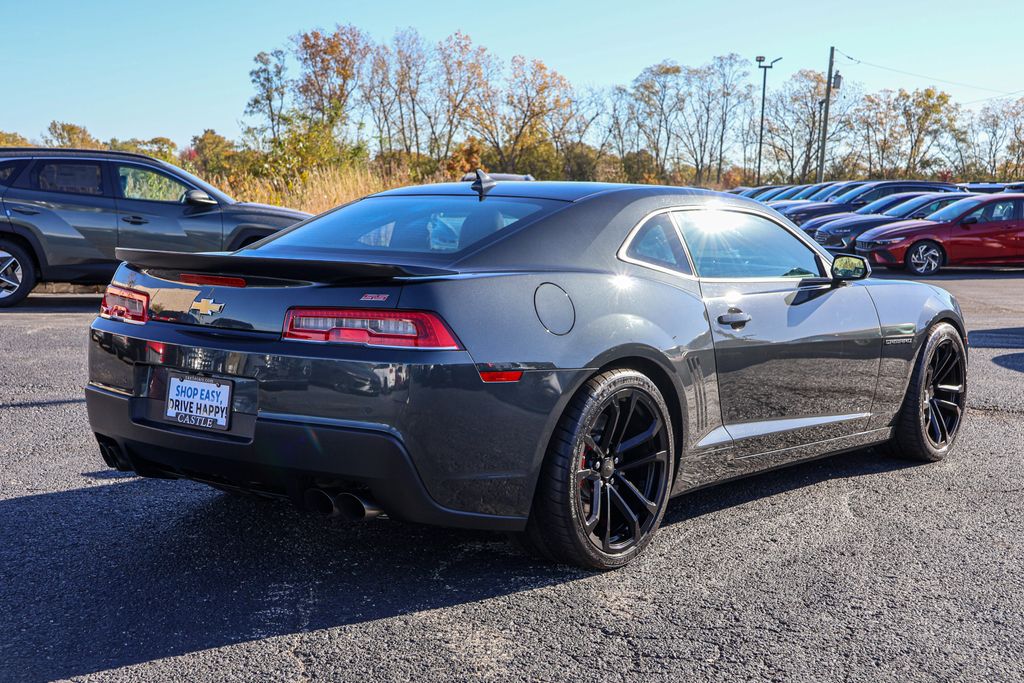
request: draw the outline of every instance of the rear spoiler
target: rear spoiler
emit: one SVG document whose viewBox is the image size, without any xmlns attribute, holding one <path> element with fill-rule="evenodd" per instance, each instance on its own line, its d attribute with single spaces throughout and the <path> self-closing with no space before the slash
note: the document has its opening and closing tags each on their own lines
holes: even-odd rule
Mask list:
<svg viewBox="0 0 1024 683">
<path fill-rule="evenodd" d="M 331 283 L 363 279 L 383 279 L 409 277 L 439 277 L 457 274 L 458 272 L 430 266 L 353 261 L 316 260 L 232 255 L 226 252 L 193 253 L 117 248 L 115 252 L 117 258 L 138 267 L 190 272 L 287 279 Z"/>
</svg>

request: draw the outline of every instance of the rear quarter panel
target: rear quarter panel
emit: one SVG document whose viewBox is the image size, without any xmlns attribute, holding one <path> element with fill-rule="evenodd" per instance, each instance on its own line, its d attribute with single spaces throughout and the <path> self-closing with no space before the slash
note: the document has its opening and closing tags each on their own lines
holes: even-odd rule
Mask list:
<svg viewBox="0 0 1024 683">
<path fill-rule="evenodd" d="M 868 289 L 879 316 L 883 337 L 882 360 L 877 384 L 870 429 L 888 426 L 901 407 L 915 363 L 931 328 L 940 321 L 948 321 L 956 327 L 967 342 L 966 329 L 959 305 L 951 293 L 936 286 L 919 282 L 896 280 L 871 280 Z"/>
</svg>

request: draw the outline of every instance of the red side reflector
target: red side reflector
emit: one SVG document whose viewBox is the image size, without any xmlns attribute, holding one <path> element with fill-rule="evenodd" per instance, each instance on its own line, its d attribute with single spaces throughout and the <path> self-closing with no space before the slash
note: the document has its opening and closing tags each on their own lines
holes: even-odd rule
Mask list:
<svg viewBox="0 0 1024 683">
<path fill-rule="evenodd" d="M 518 382 L 523 375 L 523 371 L 480 371 L 480 376 L 483 382 L 488 383 L 499 383 Z"/>
<path fill-rule="evenodd" d="M 148 319 L 148 309 L 149 297 L 147 293 L 111 285 L 107 286 L 101 303 L 100 316 L 105 318 L 140 324 L 145 323 Z"/>
<path fill-rule="evenodd" d="M 230 287 L 243 288 L 247 286 L 245 278 L 226 276 L 201 274 L 187 273 L 183 273 L 178 276 L 178 281 L 185 283 L 199 285 L 208 285 Z"/>
<path fill-rule="evenodd" d="M 422 311 L 354 309 L 294 308 L 287 311 L 282 338 L 315 342 L 359 344 L 367 346 L 412 348 L 439 350 L 461 350 L 462 346 L 437 313 Z"/>
</svg>

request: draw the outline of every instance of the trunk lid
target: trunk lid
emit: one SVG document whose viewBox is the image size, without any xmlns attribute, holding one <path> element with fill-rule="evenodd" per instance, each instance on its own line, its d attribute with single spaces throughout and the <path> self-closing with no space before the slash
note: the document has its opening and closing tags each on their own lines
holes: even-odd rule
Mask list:
<svg viewBox="0 0 1024 683">
<path fill-rule="evenodd" d="M 396 308 L 400 297 L 403 279 L 448 276 L 453 271 L 413 264 L 259 257 L 217 253 L 198 254 L 117 249 L 117 256 L 125 261 L 114 277 L 114 283 L 146 293 L 149 297 L 150 316 L 152 320 L 209 328 L 281 334 L 287 311 L 293 307 Z"/>
</svg>

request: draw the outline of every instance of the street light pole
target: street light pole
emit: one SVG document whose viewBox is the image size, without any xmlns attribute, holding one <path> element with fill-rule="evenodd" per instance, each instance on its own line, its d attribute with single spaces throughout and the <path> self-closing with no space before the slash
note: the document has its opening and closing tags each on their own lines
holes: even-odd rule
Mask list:
<svg viewBox="0 0 1024 683">
<path fill-rule="evenodd" d="M 767 66 L 763 63 L 767 60 L 764 56 L 757 56 L 756 59 L 758 66 L 763 72 L 763 77 L 760 122 L 757 161 L 756 181 L 755 185 L 761 185 L 761 168 L 764 128 L 765 108 L 767 73 L 782 57 L 773 60 Z"/>
</svg>

